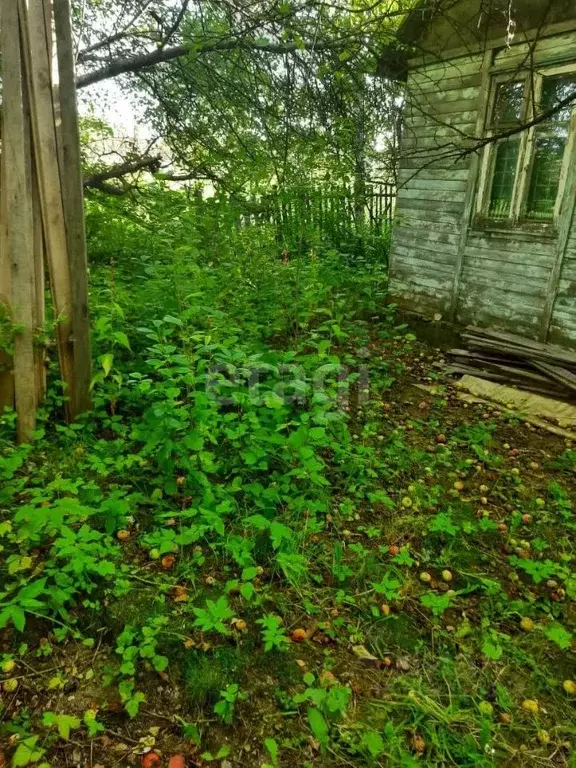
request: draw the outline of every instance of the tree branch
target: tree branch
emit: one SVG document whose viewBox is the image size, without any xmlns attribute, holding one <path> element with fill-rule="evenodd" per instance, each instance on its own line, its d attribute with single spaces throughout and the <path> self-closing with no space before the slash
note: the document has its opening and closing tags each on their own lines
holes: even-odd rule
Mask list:
<svg viewBox="0 0 576 768">
<path fill-rule="evenodd" d="M 188 9 L 189 4 L 189 0 L 184 0 L 184 1 L 175 21 L 169 29 L 165 37 L 160 46 L 163 50 L 170 41 L 175 33 L 179 28 L 182 21 Z"/>
<path fill-rule="evenodd" d="M 120 165 L 114 166 L 105 171 L 85 177 L 83 182 L 84 188 L 95 188 L 102 189 L 106 182 L 112 179 L 117 179 L 125 176 L 145 169 L 153 173 L 157 172 L 160 166 L 161 157 L 157 156 L 153 157 L 148 156 L 131 161 L 128 161 Z M 110 185 L 105 186 L 110 187 Z"/>
<path fill-rule="evenodd" d="M 294 43 L 262 43 L 240 39 L 233 39 L 207 44 L 197 49 L 193 41 L 168 48 L 161 48 L 151 52 L 112 61 L 105 66 L 77 78 L 76 84 L 79 89 L 114 77 L 123 74 L 134 72 L 185 56 L 193 50 L 197 53 L 203 53 L 232 50 L 242 48 L 249 50 L 272 53 L 278 55 L 297 52 L 302 48 Z M 316 51 L 337 48 L 341 43 L 334 43 L 310 45 L 310 49 Z"/>
<path fill-rule="evenodd" d="M 153 40 L 155 35 L 157 39 L 158 33 L 154 30 L 142 30 L 144 31 L 122 32 L 118 33 L 91 45 L 79 52 L 77 56 L 77 62 L 82 63 L 89 61 L 96 61 L 100 60 L 94 54 L 98 51 L 111 45 L 116 42 L 129 39 Z"/>
</svg>

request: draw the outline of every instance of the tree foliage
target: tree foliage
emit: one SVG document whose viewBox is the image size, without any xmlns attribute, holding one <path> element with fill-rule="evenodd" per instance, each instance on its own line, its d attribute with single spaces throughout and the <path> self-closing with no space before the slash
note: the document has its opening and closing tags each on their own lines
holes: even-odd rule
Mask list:
<svg viewBox="0 0 576 768">
<path fill-rule="evenodd" d="M 231 190 L 254 189 L 274 183 L 282 185 L 309 178 L 339 179 L 365 176 L 367 166 L 377 168 L 383 151 L 395 143 L 398 103 L 393 85 L 375 76 L 377 59 L 394 38 L 395 30 L 410 3 L 405 1 L 333 3 L 310 0 L 303 2 L 246 3 L 176 2 L 169 0 L 152 5 L 146 0 L 123 3 L 90 1 L 75 10 L 78 45 L 78 84 L 81 89 L 118 75 L 145 106 L 145 120 L 164 141 L 173 162 L 193 179 L 208 179 Z"/>
</svg>

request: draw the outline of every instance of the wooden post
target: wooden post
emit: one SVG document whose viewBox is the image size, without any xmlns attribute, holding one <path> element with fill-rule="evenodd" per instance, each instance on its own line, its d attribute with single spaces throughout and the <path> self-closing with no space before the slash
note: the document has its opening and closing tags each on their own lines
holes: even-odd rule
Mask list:
<svg viewBox="0 0 576 768">
<path fill-rule="evenodd" d="M 31 181 L 26 165 L 26 157 L 30 155 L 30 147 L 27 134 L 25 100 L 23 89 L 23 72 L 17 6 L 13 3 L 6 0 L 2 3 L 1 36 L 2 56 L 3 116 L 3 137 L 2 153 L 4 158 L 5 210 L 7 233 L 6 239 L 10 262 L 13 319 L 16 327 L 14 343 L 14 355 L 15 401 L 18 418 L 18 437 L 20 441 L 30 440 L 35 427 L 36 399 L 34 348 L 34 326 L 33 309 L 35 302 L 35 281 Z"/>
<path fill-rule="evenodd" d="M 91 361 L 88 304 L 87 264 L 83 198 L 83 191 L 74 65 L 74 55 L 70 17 L 70 0 L 53 0 L 59 77 L 59 93 L 61 124 L 61 155 L 63 165 L 61 169 L 62 191 L 67 239 L 72 301 L 72 324 L 73 330 L 75 387 L 72 411 L 75 416 L 90 408 Z"/>
</svg>

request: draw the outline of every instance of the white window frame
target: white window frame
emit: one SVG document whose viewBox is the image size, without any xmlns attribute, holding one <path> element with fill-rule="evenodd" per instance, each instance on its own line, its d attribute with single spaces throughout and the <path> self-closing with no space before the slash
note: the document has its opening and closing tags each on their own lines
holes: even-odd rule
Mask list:
<svg viewBox="0 0 576 768">
<path fill-rule="evenodd" d="M 513 193 L 508 217 L 497 218 L 489 215 L 490 204 L 497 142 L 488 143 L 482 152 L 480 172 L 480 179 L 476 201 L 476 217 L 483 222 L 497 226 L 522 226 L 541 229 L 554 229 L 557 224 L 564 196 L 568 171 L 572 162 L 576 162 L 576 103 L 573 103 L 571 116 L 553 217 L 548 220 L 527 219 L 525 215 L 527 207 L 529 188 L 534 152 L 534 141 L 538 125 L 523 131 L 518 139 L 520 143 Z M 492 122 L 498 85 L 502 83 L 524 82 L 524 99 L 521 117 L 522 122 L 529 122 L 536 117 L 536 106 L 539 102 L 544 78 L 567 74 L 576 74 L 576 63 L 541 68 L 534 72 L 519 73 L 512 76 L 510 72 L 492 75 L 486 117 L 487 137 L 493 136 Z"/>
</svg>

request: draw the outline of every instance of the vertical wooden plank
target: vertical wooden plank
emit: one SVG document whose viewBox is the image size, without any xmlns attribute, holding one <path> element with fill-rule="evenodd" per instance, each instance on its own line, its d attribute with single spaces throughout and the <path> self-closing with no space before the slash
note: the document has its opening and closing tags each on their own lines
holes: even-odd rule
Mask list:
<svg viewBox="0 0 576 768">
<path fill-rule="evenodd" d="M 471 159 L 464 204 L 464 210 L 460 225 L 460 236 L 459 240 L 450 298 L 449 319 L 452 323 L 456 320 L 465 252 L 469 229 L 474 211 L 474 202 L 480 162 L 478 154 L 474 153 Z M 484 52 L 482 67 L 482 82 L 480 94 L 478 101 L 478 109 L 475 136 L 483 136 L 487 119 L 486 115 L 490 90 L 490 73 L 494 52 L 491 48 Z"/>
<path fill-rule="evenodd" d="M 45 294 L 46 290 L 45 279 L 45 253 L 41 210 L 37 176 L 32 154 L 31 156 L 31 175 L 32 197 L 34 266 L 35 276 L 35 303 L 33 315 L 34 327 L 36 335 L 40 335 L 44 328 L 46 319 L 45 308 Z M 37 405 L 43 401 L 46 393 L 46 360 L 45 347 L 37 339 L 35 343 L 36 396 Z"/>
<path fill-rule="evenodd" d="M 5 154 L 3 149 L 0 158 L 0 322 L 9 325 L 11 316 L 11 277 L 10 262 L 7 238 L 7 230 L 6 193 Z M 0 349 L 0 413 L 6 408 L 14 408 L 14 388 L 13 365 L 12 357 L 6 350 Z M 2 128 L 2 148 L 4 145 L 3 126 Z M 8 342 L 8 338 L 4 341 Z"/>
<path fill-rule="evenodd" d="M 42 0 L 18 0 L 21 24 L 24 35 L 25 62 L 29 84 L 35 161 L 38 178 L 45 243 L 54 308 L 57 319 L 58 349 L 61 373 L 69 400 L 66 406 L 67 417 L 72 419 L 77 399 L 74 372 L 74 357 L 72 319 L 72 302 L 67 249 L 67 243 L 58 160 L 58 153 L 53 106 L 51 67 Z"/>
<path fill-rule="evenodd" d="M 30 440 L 35 427 L 36 407 L 33 312 L 35 301 L 32 202 L 30 178 L 26 170 L 26 157 L 30 152 L 25 123 L 25 111 L 23 89 L 23 74 L 17 5 L 7 0 L 2 3 L 1 33 L 3 104 L 3 123 L 4 129 L 2 151 L 5 157 L 5 171 L 6 193 L 5 198 L 8 250 L 11 267 L 12 299 L 13 316 L 17 329 L 14 341 L 14 359 L 15 401 L 18 419 L 17 428 L 19 442 Z"/>
<path fill-rule="evenodd" d="M 24 78 L 23 97 L 26 155 L 25 160 L 27 183 L 31 191 L 32 218 L 33 220 L 32 239 L 34 258 L 34 286 L 33 323 L 35 338 L 34 348 L 35 368 L 36 400 L 37 405 L 44 400 L 46 388 L 45 347 L 38 341 L 45 324 L 45 265 L 43 231 L 37 175 L 34 160 L 31 118 L 30 96 L 27 86 L 27 80 Z"/>
<path fill-rule="evenodd" d="M 67 239 L 72 299 L 72 319 L 74 350 L 75 399 L 73 403 L 73 414 L 76 415 L 90 409 L 91 362 L 86 243 L 80 145 L 74 66 L 74 55 L 70 16 L 70 0 L 53 0 L 59 80 L 59 100 L 60 104 L 62 165 L 61 170 L 62 190 Z"/>
</svg>

